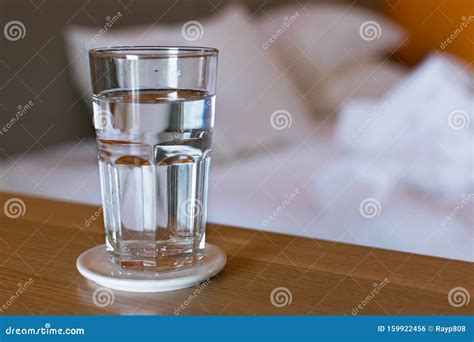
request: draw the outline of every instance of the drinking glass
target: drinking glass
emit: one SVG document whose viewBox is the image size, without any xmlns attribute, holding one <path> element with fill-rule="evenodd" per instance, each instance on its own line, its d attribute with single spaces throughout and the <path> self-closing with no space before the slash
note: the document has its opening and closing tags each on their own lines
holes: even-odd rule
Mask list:
<svg viewBox="0 0 474 342">
<path fill-rule="evenodd" d="M 142 271 L 165 272 L 192 265 L 202 258 L 204 253 L 208 178 L 213 127 L 218 51 L 212 48 L 196 47 L 143 47 L 118 47 L 94 49 L 89 52 L 93 97 L 93 102 L 105 230 L 106 251 L 110 260 L 126 269 Z"/>
</svg>

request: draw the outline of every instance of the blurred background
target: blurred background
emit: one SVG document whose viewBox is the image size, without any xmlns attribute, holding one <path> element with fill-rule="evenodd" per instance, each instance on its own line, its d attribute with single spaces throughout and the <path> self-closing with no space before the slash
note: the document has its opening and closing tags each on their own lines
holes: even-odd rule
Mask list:
<svg viewBox="0 0 474 342">
<path fill-rule="evenodd" d="M 473 217 L 473 116 L 474 4 L 468 0 L 435 1 L 431 0 L 292 1 L 286 0 L 219 1 L 215 0 L 99 0 L 0 0 L 0 16 L 4 34 L 0 38 L 0 190 L 100 205 L 100 191 L 92 119 L 87 50 L 94 47 L 125 45 L 192 45 L 217 47 L 220 51 L 216 121 L 209 198 L 209 221 L 218 223 L 472 261 Z"/>
</svg>

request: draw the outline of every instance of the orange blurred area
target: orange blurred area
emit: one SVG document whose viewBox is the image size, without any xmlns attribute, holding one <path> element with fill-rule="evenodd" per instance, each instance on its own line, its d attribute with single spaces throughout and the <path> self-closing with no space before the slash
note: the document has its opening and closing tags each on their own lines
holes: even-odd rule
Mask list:
<svg viewBox="0 0 474 342">
<path fill-rule="evenodd" d="M 432 50 L 447 51 L 464 59 L 471 64 L 474 60 L 474 0 L 468 0 L 385 0 L 385 11 L 388 16 L 403 27 L 409 35 L 407 42 L 399 50 L 397 54 L 403 61 L 410 65 L 414 65 L 418 62 Z"/>
</svg>

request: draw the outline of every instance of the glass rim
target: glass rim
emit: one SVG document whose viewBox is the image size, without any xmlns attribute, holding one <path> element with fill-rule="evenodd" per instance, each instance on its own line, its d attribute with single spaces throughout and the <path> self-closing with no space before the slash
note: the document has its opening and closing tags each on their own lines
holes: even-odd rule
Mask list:
<svg viewBox="0 0 474 342">
<path fill-rule="evenodd" d="M 88 50 L 90 57 L 121 58 L 125 59 L 170 58 L 175 57 L 179 58 L 192 57 L 198 57 L 217 56 L 219 52 L 218 49 L 209 47 L 189 46 L 114 46 L 110 47 L 101 47 Z"/>
</svg>

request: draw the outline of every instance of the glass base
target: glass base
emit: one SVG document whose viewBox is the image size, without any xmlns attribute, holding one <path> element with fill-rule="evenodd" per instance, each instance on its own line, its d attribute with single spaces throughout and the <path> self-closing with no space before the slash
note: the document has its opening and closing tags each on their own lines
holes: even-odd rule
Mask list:
<svg viewBox="0 0 474 342">
<path fill-rule="evenodd" d="M 172 244 L 169 241 L 165 243 L 152 243 L 140 241 L 128 241 L 123 244 L 117 253 L 112 250 L 107 249 L 107 255 L 109 260 L 127 271 L 134 272 L 169 272 L 178 270 L 192 266 L 202 259 L 204 252 L 204 248 L 200 249 L 193 244 L 178 243 Z"/>
<path fill-rule="evenodd" d="M 172 291 L 194 286 L 202 281 L 211 282 L 210 278 L 219 272 L 224 266 L 226 262 L 226 257 L 224 252 L 218 247 L 211 244 L 206 244 L 205 253 L 201 260 L 192 267 L 187 268 L 182 268 L 175 272 L 161 272 L 157 273 L 147 272 L 131 272 L 125 271 L 116 264 L 111 262 L 107 256 L 104 245 L 94 247 L 82 253 L 77 260 L 76 264 L 79 271 L 86 278 L 100 285 L 114 290 L 145 293 Z"/>
</svg>

